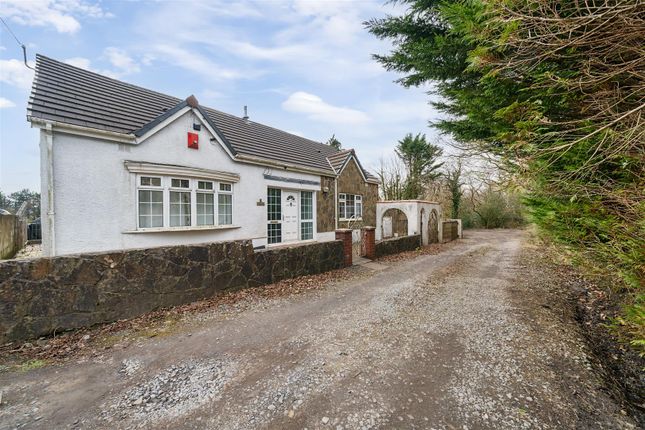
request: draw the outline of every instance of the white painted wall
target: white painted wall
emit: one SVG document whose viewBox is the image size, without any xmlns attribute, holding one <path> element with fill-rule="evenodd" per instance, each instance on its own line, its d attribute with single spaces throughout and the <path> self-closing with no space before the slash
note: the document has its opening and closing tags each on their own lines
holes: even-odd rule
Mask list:
<svg viewBox="0 0 645 430">
<path fill-rule="evenodd" d="M 442 221 L 443 217 L 441 205 L 434 202 L 418 200 L 401 200 L 399 201 L 385 201 L 377 202 L 376 207 L 376 222 L 375 239 L 378 241 L 383 239 L 383 215 L 388 209 L 395 208 L 400 210 L 406 215 L 408 222 L 408 235 L 412 235 L 421 234 L 420 228 L 421 224 L 421 216 L 425 226 L 428 221 L 432 209 L 436 211 L 438 215 L 438 219 L 439 241 L 442 242 L 443 236 Z M 421 211 L 423 208 L 423 216 Z"/>
<path fill-rule="evenodd" d="M 138 145 L 121 144 L 57 132 L 53 135 L 54 236 L 55 240 L 53 247 L 47 235 L 46 214 L 48 202 L 46 190 L 49 185 L 46 181 L 45 169 L 48 162 L 47 151 L 41 137 L 41 164 L 44 248 L 45 255 L 57 255 L 88 252 L 242 239 L 253 239 L 255 246 L 266 245 L 266 206 L 257 206 L 256 202 L 261 199 L 265 204 L 268 181 L 263 178 L 265 174 L 320 182 L 320 176 L 234 162 L 218 142 L 211 142 L 212 136 L 203 125 L 200 132 L 192 130 L 193 122 L 200 122 L 191 110 L 154 135 Z M 124 167 L 125 160 L 177 165 L 238 173 L 241 181 L 234 184 L 233 211 L 233 223 L 239 229 L 135 233 L 127 233 L 137 229 L 136 176 Z M 199 150 L 188 149 L 186 140 L 188 131 L 199 133 Z M 309 189 L 312 187 L 289 183 L 281 183 L 285 189 Z M 321 240 L 318 236 L 314 233 L 314 239 Z"/>
</svg>

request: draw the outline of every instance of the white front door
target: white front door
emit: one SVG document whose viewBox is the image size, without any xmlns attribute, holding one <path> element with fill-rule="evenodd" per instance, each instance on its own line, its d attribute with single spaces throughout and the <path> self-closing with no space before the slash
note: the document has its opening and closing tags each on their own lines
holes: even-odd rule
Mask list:
<svg viewBox="0 0 645 430">
<path fill-rule="evenodd" d="M 297 241 L 298 239 L 298 215 L 299 211 L 298 198 L 299 193 L 293 192 L 283 191 L 282 199 L 283 203 L 282 208 L 283 215 L 282 228 L 282 242 Z"/>
</svg>

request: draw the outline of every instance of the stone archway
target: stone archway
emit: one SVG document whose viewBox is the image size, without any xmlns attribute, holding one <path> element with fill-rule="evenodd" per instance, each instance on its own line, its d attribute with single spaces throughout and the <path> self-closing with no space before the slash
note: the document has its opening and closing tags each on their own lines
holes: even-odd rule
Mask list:
<svg viewBox="0 0 645 430">
<path fill-rule="evenodd" d="M 406 215 L 402 210 L 395 208 L 390 208 L 383 213 L 382 220 L 382 238 L 385 239 L 393 237 L 400 237 L 408 235 L 408 219 Z"/>
<path fill-rule="evenodd" d="M 436 210 L 432 209 L 430 215 L 427 225 L 428 225 L 428 243 L 432 244 L 433 243 L 439 243 L 439 224 L 438 215 Z"/>
</svg>

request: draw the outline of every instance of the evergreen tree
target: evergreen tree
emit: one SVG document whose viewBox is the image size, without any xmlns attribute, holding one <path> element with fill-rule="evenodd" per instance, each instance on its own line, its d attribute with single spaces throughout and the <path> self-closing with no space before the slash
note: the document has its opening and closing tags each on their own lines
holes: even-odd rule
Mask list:
<svg viewBox="0 0 645 430">
<path fill-rule="evenodd" d="M 342 145 L 340 141 L 335 137 L 335 134 L 333 134 L 331 138 L 327 141 L 327 145 L 328 145 L 335 148 L 335 149 L 340 150 L 342 149 Z"/>
<path fill-rule="evenodd" d="M 403 194 L 403 199 L 418 199 L 423 197 L 424 188 L 424 184 L 430 181 L 436 180 L 441 174 L 439 170 L 443 164 L 437 161 L 444 151 L 438 146 L 427 142 L 425 135 L 421 134 L 413 136 L 410 132 L 403 139 L 398 142 L 395 152 L 407 169 L 407 175 L 406 182 Z"/>
<path fill-rule="evenodd" d="M 428 0 L 401 0 L 408 8 L 404 15 L 370 20 L 365 25 L 377 37 L 390 40 L 395 47 L 389 54 L 374 56 L 386 69 L 404 74 L 399 82 L 406 87 L 432 82 L 439 99 L 432 104 L 447 115 L 431 125 L 449 134 L 462 145 L 478 153 L 493 154 L 527 191 L 525 201 L 535 222 L 548 234 L 578 251 L 578 256 L 601 265 L 608 274 L 618 274 L 633 293 L 624 315 L 645 315 L 645 222 L 645 129 L 643 122 L 645 83 L 645 46 L 643 42 L 642 2 L 635 0 L 621 2 L 579 3 L 560 0 L 496 2 L 477 0 L 446 1 Z M 645 339 L 645 325 L 626 318 L 625 323 L 637 338 Z"/>
</svg>

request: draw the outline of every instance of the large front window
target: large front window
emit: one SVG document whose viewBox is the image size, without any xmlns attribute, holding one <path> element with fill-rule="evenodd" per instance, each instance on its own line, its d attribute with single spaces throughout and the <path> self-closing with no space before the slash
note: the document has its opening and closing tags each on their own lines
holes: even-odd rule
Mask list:
<svg viewBox="0 0 645 430">
<path fill-rule="evenodd" d="M 229 183 L 222 183 L 208 180 L 160 176 L 138 176 L 137 196 L 138 200 L 138 229 L 171 227 L 176 228 L 198 226 L 232 225 L 233 219 L 233 185 Z"/>
<path fill-rule="evenodd" d="M 342 220 L 357 219 L 362 219 L 362 196 L 358 195 L 354 195 L 345 193 L 339 193 L 339 206 L 338 204 L 339 217 Z"/>
</svg>

